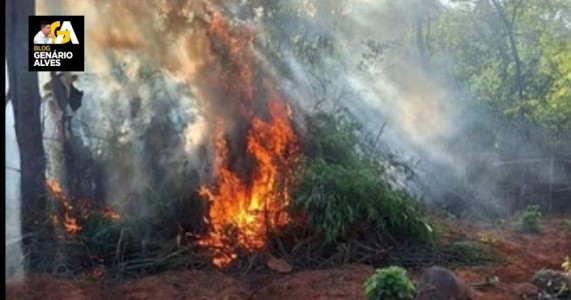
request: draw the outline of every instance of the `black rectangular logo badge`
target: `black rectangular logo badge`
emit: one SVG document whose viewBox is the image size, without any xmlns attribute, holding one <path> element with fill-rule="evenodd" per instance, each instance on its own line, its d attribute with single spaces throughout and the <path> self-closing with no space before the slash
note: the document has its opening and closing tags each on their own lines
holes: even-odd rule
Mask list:
<svg viewBox="0 0 571 300">
<path fill-rule="evenodd" d="M 29 71 L 84 71 L 84 16 L 29 16 Z"/>
</svg>

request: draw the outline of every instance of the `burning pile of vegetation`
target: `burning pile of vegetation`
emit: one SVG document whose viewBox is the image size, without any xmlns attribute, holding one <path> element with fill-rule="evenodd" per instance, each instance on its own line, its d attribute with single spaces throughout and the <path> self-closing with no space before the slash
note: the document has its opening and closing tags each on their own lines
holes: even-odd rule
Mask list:
<svg viewBox="0 0 571 300">
<path fill-rule="evenodd" d="M 342 111 L 304 112 L 300 109 L 294 109 L 268 73 L 261 68 L 251 45 L 251 34 L 219 13 L 212 13 L 208 20 L 199 20 L 214 58 L 204 69 L 204 78 L 216 78 L 219 91 L 201 91 L 207 102 L 220 107 L 222 112 L 213 113 L 213 138 L 209 143 L 213 158 L 212 177 L 189 190 L 180 190 L 173 194 L 164 183 L 162 191 L 150 187 L 144 193 L 156 213 L 135 217 L 124 213 L 120 220 L 108 212 L 94 213 L 63 195 L 61 187 L 51 180 L 47 183 L 63 208 L 62 217 L 54 217 L 54 224 L 62 224 L 65 232 L 66 247 L 80 253 L 69 260 L 71 264 L 87 264 L 92 268 L 103 266 L 121 276 L 144 272 L 153 272 L 176 267 L 232 267 L 245 271 L 263 268 L 269 257 L 279 256 L 295 267 L 312 267 L 352 262 L 376 263 L 397 259 L 388 254 L 390 249 L 401 249 L 405 247 L 425 247 L 434 243 L 434 233 L 418 201 L 406 192 L 391 184 L 384 168 L 385 163 L 373 158 L 377 153 L 365 143 L 355 123 Z M 180 215 L 199 206 L 195 203 L 203 203 L 202 228 L 185 226 L 192 215 Z M 204 89 L 211 88 L 212 82 L 204 82 Z"/>
<path fill-rule="evenodd" d="M 212 187 L 200 186 L 200 195 L 209 200 L 206 235 L 198 237 L 198 244 L 214 250 L 213 264 L 217 266 L 226 266 L 238 258 L 238 253 L 273 252 L 281 257 L 287 257 L 294 264 L 302 243 L 299 239 L 315 239 L 308 246 L 313 248 L 317 244 L 329 244 L 319 256 L 325 260 L 331 255 L 326 248 L 333 244 L 360 238 L 364 241 L 364 234 L 371 231 L 376 233 L 372 240 L 385 246 L 397 244 L 405 235 L 409 241 L 432 242 L 432 229 L 426 222 L 416 200 L 403 191 L 392 188 L 384 176 L 379 163 L 363 155 L 368 149 L 364 149 L 353 124 L 336 116 L 330 116 L 326 113 L 311 114 L 304 124 L 294 125 L 295 113 L 284 98 L 275 88 L 269 76 L 255 67 L 257 63 L 248 42 L 249 35 L 236 28 L 223 16 L 214 13 L 209 29 L 219 55 L 225 59 L 223 84 L 226 101 L 239 103 L 240 115 L 233 120 L 245 124 L 246 132 L 236 134 L 229 139 L 239 140 L 235 148 L 230 148 L 225 137 L 229 130 L 219 123 L 215 137 L 215 175 Z M 245 163 L 240 164 L 227 159 L 232 155 Z M 247 172 L 239 172 L 240 167 Z"/>
<path fill-rule="evenodd" d="M 290 109 L 274 98 L 269 102 L 270 122 L 255 118 L 247 136 L 247 155 L 252 158 L 252 174 L 249 180 L 241 178 L 228 164 L 229 148 L 221 129 L 215 137 L 216 169 L 212 184 L 199 186 L 195 201 L 209 201 L 204 217 L 205 227 L 201 233 L 172 228 L 174 223 L 169 220 L 173 215 L 161 215 L 151 220 L 128 218 L 117 219 L 118 215 L 107 212 L 100 214 L 72 210 L 69 198 L 65 197 L 55 181 L 50 180 L 48 184 L 64 209 L 63 222 L 67 240 L 80 244 L 74 251 L 84 250 L 71 261 L 76 263 L 87 258 L 92 269 L 105 264 L 107 270 L 125 276 L 179 267 L 201 268 L 210 265 L 242 270 L 264 270 L 268 255 L 281 257 L 294 266 L 303 268 L 357 262 L 378 263 L 400 260 L 394 249 L 415 248 L 424 247 L 434 242 L 434 232 L 417 200 L 404 191 L 391 187 L 380 164 L 366 155 L 367 150 L 359 140 L 358 129 L 347 117 L 319 112 L 307 116 L 303 125 L 294 130 Z M 185 210 L 183 201 L 174 210 Z M 150 201 L 163 201 L 160 196 Z"/>
</svg>

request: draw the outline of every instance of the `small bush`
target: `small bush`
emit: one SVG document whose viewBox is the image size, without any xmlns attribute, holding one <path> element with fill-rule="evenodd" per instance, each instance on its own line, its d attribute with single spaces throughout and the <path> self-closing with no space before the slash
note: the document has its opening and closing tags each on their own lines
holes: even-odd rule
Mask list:
<svg viewBox="0 0 571 300">
<path fill-rule="evenodd" d="M 571 219 L 568 219 L 564 220 L 564 226 L 567 231 L 571 232 Z"/>
<path fill-rule="evenodd" d="M 523 230 L 527 232 L 540 232 L 541 228 L 540 224 L 542 215 L 539 205 L 528 205 L 521 215 L 521 225 Z"/>
<path fill-rule="evenodd" d="M 415 283 L 408 278 L 406 270 L 397 266 L 393 266 L 381 269 L 377 269 L 373 275 L 367 279 L 364 285 L 366 296 L 368 300 L 406 300 L 413 299 L 416 289 Z"/>
</svg>

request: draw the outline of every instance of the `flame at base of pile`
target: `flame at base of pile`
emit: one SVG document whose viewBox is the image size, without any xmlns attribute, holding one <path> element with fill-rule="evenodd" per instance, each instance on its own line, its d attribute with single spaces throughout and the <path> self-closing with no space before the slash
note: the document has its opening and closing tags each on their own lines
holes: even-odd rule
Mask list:
<svg viewBox="0 0 571 300">
<path fill-rule="evenodd" d="M 277 97 L 272 97 L 268 104 L 270 120 L 267 122 L 259 118 L 254 118 L 247 136 L 247 151 L 255 160 L 255 167 L 249 184 L 245 183 L 233 172 L 228 167 L 226 161 L 228 150 L 222 126 L 218 127 L 215 139 L 216 159 L 216 187 L 201 186 L 199 193 L 210 201 L 209 215 L 206 221 L 209 227 L 209 233 L 199 240 L 199 244 L 214 249 L 213 263 L 219 267 L 227 265 L 237 258 L 237 249 L 260 250 L 266 246 L 268 231 L 287 224 L 289 220 L 287 209 L 289 202 L 288 187 L 291 183 L 292 168 L 297 159 L 298 153 L 296 136 L 292 128 L 290 119 L 291 113 L 289 107 L 283 105 Z"/>
<path fill-rule="evenodd" d="M 62 214 L 59 216 L 55 213 L 49 216 L 53 226 L 61 226 L 65 232 L 70 235 L 74 235 L 80 232 L 82 228 L 79 222 L 87 219 L 94 211 L 90 206 L 90 200 L 82 199 L 75 200 L 76 204 L 74 207 L 70 198 L 66 196 L 59 182 L 52 178 L 48 178 L 46 182 L 47 186 L 53 197 L 60 202 L 62 209 Z M 100 212 L 102 216 L 111 220 L 117 220 L 121 217 L 118 213 L 107 207 Z"/>
</svg>

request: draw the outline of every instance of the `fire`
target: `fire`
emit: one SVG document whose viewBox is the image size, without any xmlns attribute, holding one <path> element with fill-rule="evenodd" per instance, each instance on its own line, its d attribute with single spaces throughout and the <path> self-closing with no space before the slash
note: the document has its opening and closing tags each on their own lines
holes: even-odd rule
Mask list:
<svg viewBox="0 0 571 300">
<path fill-rule="evenodd" d="M 245 30 L 239 31 L 232 27 L 225 16 L 219 12 L 214 12 L 208 29 L 218 40 L 226 45 L 230 62 L 235 69 L 231 71 L 224 72 L 222 75 L 223 79 L 222 82 L 226 84 L 226 88 L 232 89 L 236 92 L 244 96 L 246 104 L 250 104 L 254 97 L 253 72 L 250 66 L 251 56 L 248 48 L 249 44 L 253 39 L 253 33 Z"/>
<path fill-rule="evenodd" d="M 252 250 L 259 250 L 265 247 L 268 230 L 282 226 L 288 223 L 289 219 L 286 209 L 289 203 L 288 189 L 291 167 L 297 156 L 297 140 L 288 117 L 288 109 L 281 104 L 278 98 L 274 97 L 269 102 L 270 121 L 266 122 L 260 118 L 254 118 L 247 136 L 247 151 L 255 159 L 256 165 L 251 182 L 247 184 L 226 166 L 226 160 L 228 149 L 223 129 L 219 125 L 215 139 L 216 157 L 216 188 L 200 187 L 200 194 L 208 198 L 211 203 L 208 220 L 210 228 L 209 234 L 198 242 L 202 245 L 212 247 L 215 252 L 213 263 L 218 266 L 224 266 L 231 262 L 237 257 L 236 248 L 242 248 Z"/>
<path fill-rule="evenodd" d="M 63 195 L 63 190 L 61 186 L 56 180 L 52 178 L 48 178 L 47 181 L 47 185 L 50 190 L 56 197 L 59 196 Z"/>
<path fill-rule="evenodd" d="M 109 219 L 114 220 L 119 220 L 121 217 L 122 216 L 118 213 L 112 210 L 112 209 L 108 207 L 104 209 L 103 216 Z"/>
<path fill-rule="evenodd" d="M 53 215 L 52 214 L 51 218 L 53 225 L 62 224 L 64 229 L 67 233 L 74 234 L 80 231 L 81 227 L 78 222 L 77 218 L 73 217 L 73 208 L 68 198 L 64 195 L 63 190 L 60 184 L 53 178 L 49 178 L 47 181 L 47 186 L 50 191 L 61 203 L 63 208 L 63 220 L 58 220 L 57 216 Z"/>
<path fill-rule="evenodd" d="M 80 220 L 86 220 L 92 212 L 90 205 L 90 201 L 83 199 L 75 201 L 79 207 L 73 207 L 70 198 L 66 196 L 59 182 L 52 178 L 48 178 L 46 184 L 49 190 L 52 194 L 60 203 L 63 209 L 63 213 L 61 217 L 59 217 L 55 214 L 51 215 L 50 219 L 53 225 L 62 225 L 66 233 L 73 235 L 81 231 L 82 228 L 80 224 Z M 121 216 L 110 208 L 108 206 L 103 212 L 103 216 L 112 220 L 118 220 Z"/>
<path fill-rule="evenodd" d="M 199 238 L 198 244 L 213 250 L 214 254 L 213 263 L 218 266 L 225 266 L 237 258 L 239 250 L 260 250 L 266 247 L 268 232 L 290 222 L 287 212 L 289 201 L 288 189 L 293 164 L 297 157 L 297 138 L 291 123 L 292 112 L 290 107 L 286 106 L 256 60 L 257 56 L 254 51 L 255 28 L 239 22 L 235 22 L 224 12 L 212 4 L 208 11 L 205 28 L 211 53 L 221 59 L 211 61 L 212 65 L 208 69 L 205 78 L 216 78 L 216 86 L 220 88 L 216 93 L 205 93 L 205 97 L 221 97 L 207 100 L 226 105 L 220 115 L 213 115 L 215 121 L 230 117 L 230 122 L 226 123 L 219 122 L 214 136 L 215 160 L 215 178 L 212 186 L 200 186 L 199 194 L 209 200 L 210 204 L 208 214 L 205 220 L 209 228 L 208 233 Z M 237 173 L 229 158 L 230 147 L 225 136 L 229 131 L 228 127 L 237 123 L 247 125 L 248 130 L 245 135 L 233 135 L 234 138 L 244 138 L 244 143 L 236 143 L 243 146 L 247 149 L 231 149 L 235 151 L 246 150 L 252 169 L 248 169 L 248 174 Z M 268 104 L 263 117 L 256 114 L 262 105 Z"/>
</svg>

